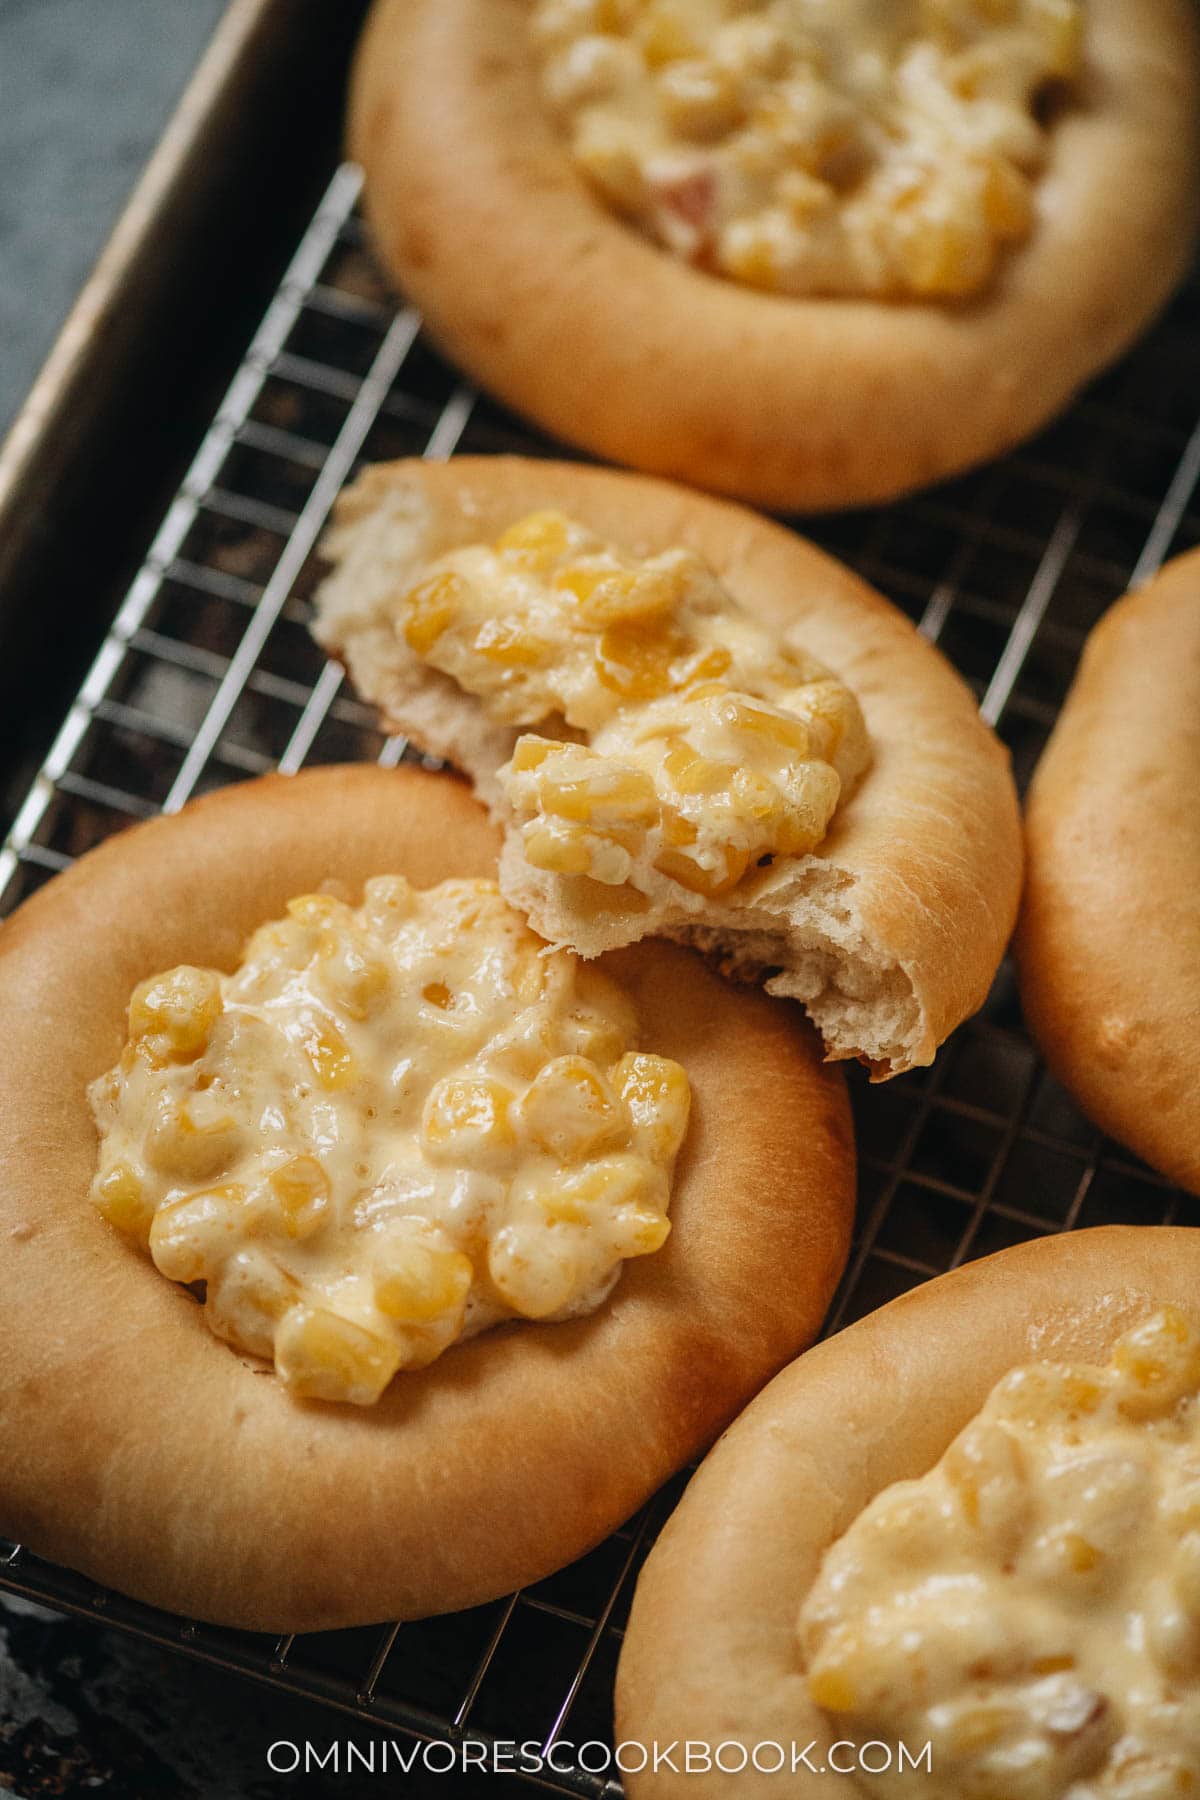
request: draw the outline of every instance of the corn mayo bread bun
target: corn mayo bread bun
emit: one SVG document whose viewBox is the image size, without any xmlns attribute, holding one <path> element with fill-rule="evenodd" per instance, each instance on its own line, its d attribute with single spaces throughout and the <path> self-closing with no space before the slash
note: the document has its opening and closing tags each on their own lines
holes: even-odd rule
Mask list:
<svg viewBox="0 0 1200 1800">
<path fill-rule="evenodd" d="M 293 1392 L 261 1361 L 218 1340 L 189 1289 L 158 1272 L 131 1230 L 116 1231 L 93 1201 L 119 1210 L 126 1195 L 109 1185 L 111 1135 L 102 1161 L 88 1095 L 100 1104 L 130 1026 L 169 1036 L 185 1067 L 194 1015 L 145 980 L 180 964 L 233 971 L 249 935 L 334 877 L 354 902 L 372 877 L 406 875 L 413 888 L 493 876 L 499 837 L 463 786 L 450 776 L 358 766 L 250 781 L 119 836 L 43 888 L 0 930 L 0 1109 L 6 1122 L 0 1156 L 0 1432 L 0 1530 L 34 1550 L 150 1603 L 236 1627 L 285 1631 L 320 1629 L 463 1608 L 550 1573 L 604 1536 L 721 1427 L 765 1380 L 815 1334 L 844 1259 L 852 1207 L 853 1149 L 844 1087 L 793 1010 L 726 984 L 676 946 L 648 945 L 606 960 L 602 973 L 636 1015 L 640 1048 L 685 1064 L 693 1110 L 674 1173 L 666 1244 L 627 1263 L 614 1291 L 592 1313 L 560 1322 L 503 1324 L 444 1349 L 424 1343 L 371 1406 L 300 1398 L 323 1344 L 306 1328 L 275 1348 Z M 304 1240 L 306 1216 L 322 1192 L 292 1166 L 278 1198 Z M 309 1022 L 299 1039 L 338 1097 L 341 1062 Z M 333 945 L 329 978 L 355 986 L 362 974 Z M 249 1330 L 222 1288 L 226 1336 Z M 294 1241 L 281 1263 L 304 1277 L 305 1241 Z M 151 1250 L 179 1253 L 179 1233 L 156 1236 Z M 213 1122 L 193 1112 L 192 1146 Z"/>
<path fill-rule="evenodd" d="M 1200 1537 L 1196 1482 L 1200 1376 L 1200 1236 L 1186 1229 L 1116 1227 L 1042 1239 L 981 1260 L 905 1295 L 806 1354 L 768 1386 L 710 1453 L 654 1548 L 639 1579 L 615 1687 L 617 1742 L 727 1744 L 718 1770 L 627 1774 L 630 1800 L 870 1793 L 893 1800 L 1174 1800 L 1200 1777 Z M 869 1744 L 876 1746 L 856 1771 L 855 1747 Z"/>
<path fill-rule="evenodd" d="M 1027 800 L 1028 881 L 1016 946 L 1023 1007 L 1035 1036 L 1058 1077 L 1102 1128 L 1181 1186 L 1200 1193 L 1200 590 L 1200 551 L 1169 563 L 1149 585 L 1116 604 L 1092 631 L 1070 694 L 1037 768 Z"/>
<path fill-rule="evenodd" d="M 712 951 L 723 968 L 804 1003 L 832 1057 L 861 1057 L 879 1078 L 931 1060 L 939 1042 L 983 1001 L 1013 924 L 1021 876 L 1020 821 L 1005 752 L 979 718 L 971 692 L 906 619 L 841 566 L 790 532 L 740 508 L 642 477 L 519 458 L 457 458 L 447 465 L 405 462 L 369 468 L 343 496 L 323 550 L 336 566 L 318 593 L 316 633 L 392 728 L 465 771 L 506 831 L 500 885 L 540 934 L 589 956 L 655 934 Z"/>
<path fill-rule="evenodd" d="M 1197 216 L 1197 32 L 1190 0 L 843 0 L 835 7 L 804 0 L 376 0 L 356 59 L 349 107 L 349 152 L 364 166 L 367 220 L 383 260 L 454 359 L 487 388 L 562 439 L 613 460 L 781 509 L 828 508 L 883 500 L 993 456 L 1040 428 L 1154 316 L 1187 267 Z"/>
</svg>

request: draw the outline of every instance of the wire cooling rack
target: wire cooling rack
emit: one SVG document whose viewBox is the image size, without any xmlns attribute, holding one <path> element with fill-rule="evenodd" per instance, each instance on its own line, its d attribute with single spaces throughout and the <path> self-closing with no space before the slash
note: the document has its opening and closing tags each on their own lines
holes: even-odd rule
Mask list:
<svg viewBox="0 0 1200 1800">
<path fill-rule="evenodd" d="M 498 451 L 564 455 L 465 384 L 426 341 L 414 310 L 394 307 L 366 251 L 357 215 L 358 171 L 338 170 L 0 854 L 0 904 L 5 910 L 112 831 L 223 784 L 273 769 L 349 759 L 401 760 L 404 740 L 384 737 L 307 634 L 317 541 L 335 495 L 362 459 Z M 1037 440 L 1006 460 L 895 507 L 806 521 L 803 529 L 890 595 L 965 674 L 1026 781 L 1066 691 L 1086 632 L 1119 593 L 1200 537 L 1194 494 L 1200 470 L 1200 294 L 1190 287 L 1135 352 Z M 1003 971 L 982 1014 L 958 1031 L 931 1068 L 873 1089 L 852 1076 L 862 1162 L 856 1246 L 828 1322 L 835 1329 L 947 1267 L 1041 1233 L 1109 1222 L 1197 1222 L 1198 1204 L 1098 1135 L 1044 1070 L 1022 1028 L 1009 972 Z M 634 1574 L 681 1485 L 677 1480 L 628 1526 L 580 1562 L 523 1593 L 463 1615 L 282 1641 L 215 1629 L 141 1607 L 12 1546 L 0 1546 L 0 1586 L 343 1710 L 369 1726 L 436 1739 L 554 1743 L 610 1740 L 612 1678 Z M 605 1800 L 620 1793 L 614 1779 L 565 1765 L 538 1785 Z"/>
</svg>

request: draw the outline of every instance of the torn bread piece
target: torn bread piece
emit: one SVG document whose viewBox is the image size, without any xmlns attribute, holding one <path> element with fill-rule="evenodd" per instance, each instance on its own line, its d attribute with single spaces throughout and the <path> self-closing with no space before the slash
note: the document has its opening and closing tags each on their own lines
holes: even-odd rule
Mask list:
<svg viewBox="0 0 1200 1800">
<path fill-rule="evenodd" d="M 448 465 L 403 462 L 369 469 L 343 497 L 324 551 L 335 566 L 317 596 L 316 634 L 392 728 L 465 771 L 506 832 L 500 884 L 543 937 L 589 956 L 657 934 L 710 951 L 726 971 L 803 1001 L 833 1058 L 861 1058 L 879 1079 L 931 1060 L 940 1041 L 983 1000 L 1011 930 L 1021 881 L 1020 820 L 1005 753 L 979 718 L 971 692 L 904 617 L 832 559 L 786 530 L 741 508 L 643 477 L 519 458 L 461 458 Z"/>
</svg>

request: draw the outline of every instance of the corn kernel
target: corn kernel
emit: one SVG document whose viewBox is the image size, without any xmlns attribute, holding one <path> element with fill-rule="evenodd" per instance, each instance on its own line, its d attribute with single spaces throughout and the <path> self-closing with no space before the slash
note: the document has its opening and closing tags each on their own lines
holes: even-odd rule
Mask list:
<svg viewBox="0 0 1200 1800">
<path fill-rule="evenodd" d="M 390 988 L 390 977 L 387 962 L 350 933 L 331 930 L 323 934 L 319 952 L 325 964 L 324 983 L 332 999 L 355 1021 L 365 1021 Z"/>
<path fill-rule="evenodd" d="M 228 1183 L 169 1202 L 158 1209 L 150 1225 L 149 1246 L 152 1258 L 159 1271 L 170 1279 L 187 1283 L 206 1278 L 210 1266 L 223 1260 L 224 1245 L 243 1225 L 239 1215 L 246 1202 L 246 1189 L 239 1183 Z"/>
<path fill-rule="evenodd" d="M 1183 1397 L 1200 1389 L 1200 1340 L 1183 1313 L 1170 1305 L 1124 1335 L 1113 1352 L 1112 1365 L 1121 1380 L 1120 1411 L 1133 1418 L 1153 1418 L 1170 1413 Z"/>
<path fill-rule="evenodd" d="M 699 142 L 711 141 L 735 129 L 744 117 L 742 85 L 734 71 L 706 59 L 674 61 L 658 79 L 657 88 L 660 109 L 671 130 L 680 136 Z"/>
<path fill-rule="evenodd" d="M 648 568 L 637 570 L 612 569 L 594 565 L 580 564 L 565 569 L 555 578 L 554 588 L 573 595 L 580 620 L 589 627 L 600 629 L 627 621 L 648 618 L 673 608 L 680 596 L 682 583 L 679 571 Z"/>
<path fill-rule="evenodd" d="M 446 1077 L 437 1083 L 429 1094 L 424 1111 L 422 1130 L 426 1150 L 436 1155 L 445 1152 L 449 1157 L 470 1160 L 493 1159 L 510 1151 L 515 1142 L 510 1113 L 513 1094 L 497 1082 L 488 1078 Z"/>
<path fill-rule="evenodd" d="M 186 1104 L 180 1107 L 166 1106 L 160 1110 L 147 1135 L 145 1151 L 148 1162 L 158 1171 L 177 1179 L 208 1180 L 228 1167 L 241 1144 L 241 1131 L 235 1119 L 229 1114 L 211 1114 L 197 1118 L 191 1106 Z"/>
<path fill-rule="evenodd" d="M 461 1315 L 473 1278 L 473 1267 L 469 1257 L 457 1251 L 441 1249 L 414 1239 L 389 1247 L 386 1253 L 386 1270 L 374 1280 L 375 1305 L 387 1316 L 402 1324 L 422 1324 L 449 1314 Z"/>
<path fill-rule="evenodd" d="M 476 631 L 473 641 L 473 650 L 490 662 L 509 668 L 536 667 L 547 659 L 548 645 L 510 618 L 496 617 L 484 621 Z"/>
<path fill-rule="evenodd" d="M 786 750 L 798 758 L 807 758 L 811 753 L 810 732 L 804 722 L 745 698 L 731 696 L 717 708 L 721 721 L 736 730 L 751 733 L 772 745 Z"/>
<path fill-rule="evenodd" d="M 722 846 L 722 864 L 710 870 L 683 852 L 665 847 L 660 850 L 653 861 L 656 869 L 688 890 L 709 898 L 717 898 L 729 892 L 743 878 L 751 858 L 748 849 L 731 843 Z"/>
<path fill-rule="evenodd" d="M 293 1305 L 280 1322 L 275 1339 L 276 1370 L 290 1389 L 301 1397 L 366 1405 L 377 1400 L 401 1364 L 401 1348 L 327 1308 Z"/>
<path fill-rule="evenodd" d="M 219 975 L 213 970 L 183 965 L 139 984 L 130 1001 L 128 1023 L 132 1040 L 150 1039 L 173 1060 L 194 1060 L 207 1046 L 213 1027 L 223 1008 Z"/>
<path fill-rule="evenodd" d="M 636 35 L 647 65 L 652 68 L 662 67 L 672 62 L 697 55 L 699 45 L 676 10 L 657 4 L 639 24 Z"/>
<path fill-rule="evenodd" d="M 835 1713 L 848 1713 L 854 1711 L 857 1703 L 855 1689 L 847 1674 L 837 1667 L 818 1668 L 810 1673 L 807 1684 L 810 1700 L 823 1711 Z"/>
<path fill-rule="evenodd" d="M 320 1226 L 327 1213 L 330 1195 L 329 1179 L 320 1161 L 310 1154 L 298 1154 L 271 1172 L 268 1177 L 268 1183 L 276 1200 L 285 1231 L 290 1238 L 302 1240 L 312 1236 Z"/>
<path fill-rule="evenodd" d="M 411 589 L 403 598 L 404 635 L 409 647 L 419 656 L 426 656 L 460 615 L 468 598 L 467 584 L 456 573 L 446 571 L 430 575 Z"/>
<path fill-rule="evenodd" d="M 628 1214 L 620 1221 L 617 1233 L 617 1243 L 623 1257 L 631 1257 L 656 1253 L 662 1246 L 671 1232 L 671 1221 L 665 1214 L 648 1210 L 637 1210 Z"/>
<path fill-rule="evenodd" d="M 706 795 L 729 790 L 734 774 L 733 765 L 714 761 L 700 754 L 686 740 L 676 739 L 662 756 L 662 767 L 678 793 L 686 795 Z"/>
<path fill-rule="evenodd" d="M 613 813 L 636 824 L 653 824 L 659 817 L 659 804 L 652 779 L 644 772 L 597 758 L 584 775 L 572 778 L 546 777 L 538 788 L 538 800 L 543 811 L 572 822 L 589 823 L 601 812 L 607 819 Z"/>
<path fill-rule="evenodd" d="M 603 685 L 627 699 L 648 699 L 658 697 L 670 691 L 672 684 L 670 666 L 683 647 L 675 634 L 654 620 L 647 622 L 628 622 L 611 626 L 603 632 L 598 645 L 595 662 L 597 676 Z"/>
<path fill-rule="evenodd" d="M 425 1001 L 441 1010 L 446 1010 L 451 1007 L 453 999 L 451 991 L 444 982 L 439 981 L 426 984 L 422 990 L 422 997 Z"/>
<path fill-rule="evenodd" d="M 524 566 L 540 571 L 548 570 L 566 552 L 571 536 L 570 521 L 560 512 L 549 509 L 535 512 L 509 526 L 496 540 L 495 547 L 499 553 L 516 557 Z"/>
<path fill-rule="evenodd" d="M 310 1012 L 302 1019 L 299 1041 L 320 1086 L 327 1091 L 340 1091 L 351 1085 L 358 1075 L 358 1067 L 340 1028 L 328 1017 Z"/>
<path fill-rule="evenodd" d="M 550 827 L 535 820 L 523 828 L 522 839 L 525 858 L 534 867 L 552 873 L 568 875 L 584 875 L 591 869 L 592 858 L 585 833 Z"/>
<path fill-rule="evenodd" d="M 549 755 L 563 747 L 559 742 L 527 733 L 519 738 L 514 748 L 510 762 L 511 772 L 518 773 L 530 772 L 541 766 Z"/>
<path fill-rule="evenodd" d="M 627 1053 L 618 1062 L 612 1076 L 614 1089 L 627 1108 L 637 1130 L 646 1134 L 658 1159 L 665 1163 L 677 1154 L 687 1130 L 691 1100 L 690 1084 L 682 1066 L 674 1060 L 647 1053 Z"/>
<path fill-rule="evenodd" d="M 329 894 L 313 893 L 296 897 L 289 901 L 286 908 L 288 915 L 299 924 L 315 928 L 329 925 L 341 915 L 345 915 L 349 910 L 342 901 Z"/>
<path fill-rule="evenodd" d="M 116 1163 L 96 1179 L 93 1185 L 92 1197 L 101 1214 L 116 1228 L 145 1241 L 153 1212 L 142 1184 L 135 1171 L 127 1163 Z"/>
<path fill-rule="evenodd" d="M 575 1054 L 552 1059 L 540 1070 L 519 1105 L 520 1124 L 540 1147 L 565 1161 L 582 1161 L 622 1131 L 622 1122 L 607 1084 L 594 1064 Z"/>
</svg>

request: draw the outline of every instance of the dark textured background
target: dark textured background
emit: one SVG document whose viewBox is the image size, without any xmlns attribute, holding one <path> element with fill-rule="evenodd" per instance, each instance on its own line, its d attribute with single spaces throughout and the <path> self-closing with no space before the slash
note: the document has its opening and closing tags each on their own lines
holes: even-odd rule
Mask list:
<svg viewBox="0 0 1200 1800">
<path fill-rule="evenodd" d="M 223 8 L 224 0 L 0 0 L 0 436 L 7 430 L 154 145 Z"/>
</svg>

